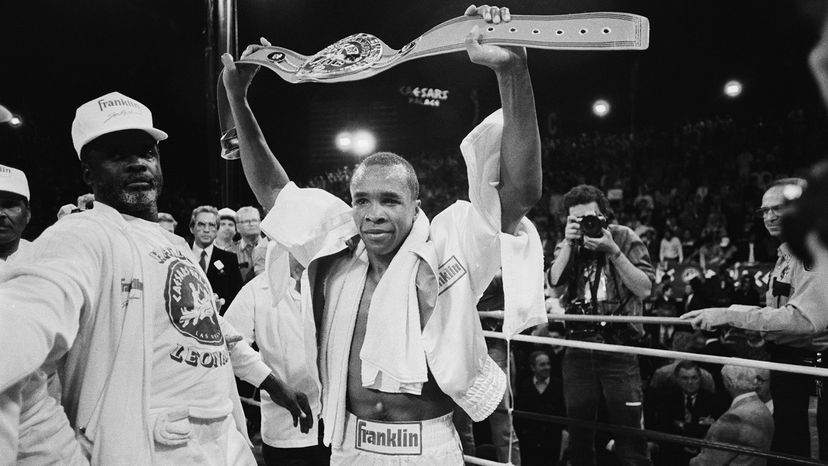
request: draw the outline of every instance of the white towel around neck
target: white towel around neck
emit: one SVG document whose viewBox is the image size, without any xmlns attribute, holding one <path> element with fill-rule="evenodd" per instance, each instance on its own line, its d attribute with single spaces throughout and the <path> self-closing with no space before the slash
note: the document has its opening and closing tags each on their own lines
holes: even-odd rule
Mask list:
<svg viewBox="0 0 828 466">
<path fill-rule="evenodd" d="M 419 307 L 416 286 L 416 277 L 421 259 L 415 251 L 427 244 L 430 224 L 424 213 L 420 211 L 409 234 L 392 260 L 376 287 L 369 307 L 365 338 L 360 354 L 362 364 L 361 375 L 362 386 L 390 393 L 421 394 L 423 384 L 427 381 L 427 363 L 423 345 Z"/>
</svg>

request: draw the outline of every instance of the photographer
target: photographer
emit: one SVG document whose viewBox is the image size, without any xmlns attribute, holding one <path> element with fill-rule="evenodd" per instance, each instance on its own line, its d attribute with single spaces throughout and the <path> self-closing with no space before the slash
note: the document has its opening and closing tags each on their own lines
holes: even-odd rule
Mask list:
<svg viewBox="0 0 828 466">
<path fill-rule="evenodd" d="M 549 283 L 558 288 L 566 313 L 613 315 L 642 315 L 643 301 L 650 294 L 654 280 L 654 272 L 647 249 L 639 237 L 629 227 L 607 224 L 606 216 L 609 211 L 609 203 L 603 192 L 594 186 L 578 185 L 564 196 L 564 207 L 569 211 L 564 239 L 549 272 Z M 568 417 L 596 421 L 601 399 L 605 400 L 610 423 L 637 428 L 641 426 L 642 396 L 638 360 L 635 355 L 569 348 L 563 360 L 564 392 Z M 619 344 L 633 343 L 643 336 L 643 327 L 631 324 L 609 325 L 580 324 L 568 326 L 568 338 L 581 340 Z M 570 426 L 570 457 L 572 466 L 595 464 L 594 430 Z M 615 437 L 615 453 L 623 465 L 650 464 L 644 437 Z"/>
</svg>

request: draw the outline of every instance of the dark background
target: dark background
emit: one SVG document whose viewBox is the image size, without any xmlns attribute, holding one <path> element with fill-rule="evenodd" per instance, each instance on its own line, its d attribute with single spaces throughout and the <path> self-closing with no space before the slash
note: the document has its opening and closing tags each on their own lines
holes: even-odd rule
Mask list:
<svg viewBox="0 0 828 466">
<path fill-rule="evenodd" d="M 0 162 L 23 169 L 29 177 L 35 218 L 26 236 L 31 237 L 52 222 L 57 208 L 87 191 L 81 180 L 69 130 L 76 106 L 115 89 L 150 106 L 157 126 L 171 135 L 161 146 L 166 183 L 160 209 L 179 213 L 200 204 L 223 205 L 221 185 L 229 175 L 231 207 L 254 202 L 235 162 L 228 166 L 219 157 L 217 124 L 210 97 L 216 78 L 216 50 L 208 32 L 217 7 L 210 1 L 180 0 L 89 0 L 81 2 L 29 1 L 4 2 L 0 9 L 0 103 L 21 116 L 25 125 L 16 129 L 0 124 Z M 530 50 L 529 57 L 541 126 L 544 131 L 551 112 L 557 132 L 573 134 L 584 131 L 628 131 L 725 114 L 737 119 L 775 118 L 800 108 L 808 120 L 825 117 L 805 59 L 817 36 L 823 9 L 819 1 L 630 0 L 528 0 L 504 2 L 516 14 L 560 14 L 590 11 L 621 11 L 646 15 L 651 21 L 651 48 L 643 52 L 557 52 Z M 498 107 L 497 90 L 492 72 L 469 63 L 463 53 L 411 61 L 370 79 L 353 83 L 290 85 L 264 70 L 252 86 L 251 101 L 274 151 L 281 157 L 293 177 L 300 180 L 357 160 L 336 153 L 333 139 L 340 129 L 365 127 L 377 134 L 378 149 L 396 151 L 408 157 L 456 145 L 477 119 Z M 264 35 L 273 43 L 309 55 L 354 32 L 369 32 L 397 49 L 438 23 L 463 13 L 467 1 L 400 1 L 239 0 L 238 23 L 240 49 Z M 403 85 L 449 90 L 449 99 L 438 108 L 411 105 L 399 91 Z M 722 85 L 734 77 L 744 84 L 743 96 L 734 100 L 723 97 Z M 610 115 L 602 120 L 591 115 L 591 103 L 599 96 L 613 105 Z"/>
</svg>

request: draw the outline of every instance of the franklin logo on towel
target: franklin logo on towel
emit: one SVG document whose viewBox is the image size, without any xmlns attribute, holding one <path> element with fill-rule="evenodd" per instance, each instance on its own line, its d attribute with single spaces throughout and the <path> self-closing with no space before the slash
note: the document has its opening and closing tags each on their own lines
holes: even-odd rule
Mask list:
<svg viewBox="0 0 828 466">
<path fill-rule="evenodd" d="M 422 424 L 418 422 L 398 422 L 390 423 L 369 421 L 357 418 L 357 424 L 355 444 L 356 449 L 382 454 L 393 455 L 420 455 L 422 451 Z"/>
<path fill-rule="evenodd" d="M 467 272 L 465 268 L 458 261 L 455 256 L 451 256 L 446 262 L 439 266 L 438 273 L 438 294 L 441 294 L 447 290 L 464 276 Z"/>
</svg>

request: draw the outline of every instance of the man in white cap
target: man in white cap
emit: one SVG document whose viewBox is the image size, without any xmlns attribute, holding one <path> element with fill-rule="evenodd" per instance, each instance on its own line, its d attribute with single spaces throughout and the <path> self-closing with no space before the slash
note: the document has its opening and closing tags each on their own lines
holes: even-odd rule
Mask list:
<svg viewBox="0 0 828 466">
<path fill-rule="evenodd" d="M 21 239 L 22 234 L 29 222 L 31 217 L 29 202 L 30 195 L 28 183 L 25 173 L 20 170 L 0 164 L 0 261 L 9 260 L 18 250 L 26 247 L 30 242 Z"/>
<path fill-rule="evenodd" d="M 92 464 L 256 464 L 248 442 L 233 380 L 233 372 L 276 396 L 278 403 L 289 404 L 297 419 L 310 410 L 292 391 L 285 389 L 260 359 L 238 358 L 238 351 L 253 351 L 241 340 L 232 350 L 233 362 L 243 362 L 233 368 L 225 334 L 235 334 L 219 317 L 209 283 L 185 241 L 158 226 L 156 201 L 163 183 L 158 143 L 168 135 L 154 127 L 148 107 L 115 91 L 78 107 L 71 135 L 82 166 L 82 177 L 95 194 L 95 208 L 63 219 L 42 233 L 21 259 L 23 265 L 14 265 L 0 286 L 0 339 L 8 350 L 0 357 L 0 395 L 43 366 L 53 365 L 61 358 L 62 403 L 81 449 Z M 0 413 L 0 429 L 15 422 Z M 301 424 L 307 430 L 308 415 Z"/>
<path fill-rule="evenodd" d="M 47 376 L 45 371 L 39 369 L 0 394 L 0 464 L 43 464 L 54 462 L 57 458 L 51 455 L 51 451 L 62 451 L 61 462 L 68 464 L 84 462 L 67 422 L 48 422 L 50 428 L 43 430 L 43 422 L 61 410 L 58 402 L 49 396 L 47 388 Z M 25 172 L 0 164 L 0 276 L 18 260 L 31 243 L 20 238 L 31 217 L 29 205 L 30 193 Z M 37 439 L 44 436 L 50 439 L 49 445 L 39 445 Z"/>
<path fill-rule="evenodd" d="M 218 215 L 219 221 L 217 235 L 214 241 L 215 246 L 226 251 L 236 254 L 238 251 L 237 244 L 232 240 L 236 234 L 236 212 L 232 209 L 226 207 L 218 210 Z"/>
</svg>

